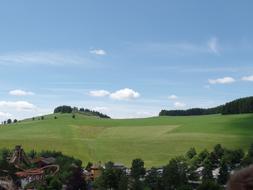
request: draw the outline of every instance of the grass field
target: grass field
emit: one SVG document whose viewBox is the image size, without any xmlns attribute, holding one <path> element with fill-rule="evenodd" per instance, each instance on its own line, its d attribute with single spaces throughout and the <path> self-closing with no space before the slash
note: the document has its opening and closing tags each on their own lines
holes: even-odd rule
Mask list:
<svg viewBox="0 0 253 190">
<path fill-rule="evenodd" d="M 71 114 L 57 114 L 58 119 L 54 119 L 55 114 L 46 116 L 44 120 L 25 120 L 19 123 L 0 127 L 0 148 L 5 147 L 12 148 L 18 144 L 22 145 L 26 150 L 54 150 L 61 151 L 65 154 L 73 156 L 82 160 L 85 164 L 89 161 L 95 162 L 100 161 L 104 162 L 109 160 L 122 163 L 129 165 L 134 158 L 143 158 L 147 167 L 164 165 L 173 157 L 184 154 L 190 147 L 194 147 L 199 151 L 206 148 L 211 149 L 215 144 L 219 143 L 228 148 L 243 148 L 246 150 L 253 141 L 253 114 L 221 116 L 223 115 L 195 116 L 161 117 L 157 117 L 142 119 L 122 119 L 118 120 L 110 119 L 100 119 L 79 114 L 73 119 Z"/>
</svg>

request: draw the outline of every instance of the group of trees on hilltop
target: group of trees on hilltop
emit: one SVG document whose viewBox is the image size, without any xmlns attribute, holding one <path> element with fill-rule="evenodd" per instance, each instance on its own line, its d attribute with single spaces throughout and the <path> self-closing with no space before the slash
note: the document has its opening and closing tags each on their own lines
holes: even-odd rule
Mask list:
<svg viewBox="0 0 253 190">
<path fill-rule="evenodd" d="M 71 106 L 70 106 L 62 105 L 64 106 L 59 106 L 54 109 L 54 113 L 72 113 L 73 109 Z"/>
<path fill-rule="evenodd" d="M 7 119 L 7 120 L 2 122 L 2 124 L 5 124 L 3 125 L 8 124 L 17 123 L 19 121 L 16 119 L 11 120 L 13 119 Z"/>
<path fill-rule="evenodd" d="M 54 113 L 79 113 L 77 112 L 82 113 L 84 113 L 89 115 L 96 116 L 102 118 L 110 118 L 109 116 L 100 112 L 88 109 L 80 108 L 79 110 L 77 107 L 73 107 L 64 105 L 63 106 L 59 106 L 54 109 Z"/>
<path fill-rule="evenodd" d="M 81 112 L 85 113 L 90 114 L 94 116 L 97 116 L 101 118 L 111 118 L 109 116 L 100 112 L 88 109 L 81 108 L 80 107 L 79 112 L 83 113 Z"/>
<path fill-rule="evenodd" d="M 249 97 L 247 98 L 243 98 L 235 100 L 231 102 L 225 104 L 222 111 L 222 114 L 234 114 L 249 113 L 253 113 L 253 97 Z"/>
<path fill-rule="evenodd" d="M 182 116 L 199 115 L 203 115 L 216 114 L 221 113 L 221 112 L 223 108 L 223 106 L 218 106 L 218 107 L 203 109 L 205 108 L 194 108 L 186 110 L 161 110 L 161 113 L 160 111 L 159 116 Z"/>
<path fill-rule="evenodd" d="M 243 98 L 235 100 L 231 102 L 226 103 L 225 105 L 221 105 L 213 108 L 205 108 L 207 109 L 201 108 L 195 108 L 184 110 L 161 110 L 161 113 L 160 111 L 159 116 L 181 116 L 200 115 L 219 114 L 225 114 L 223 115 L 230 114 L 234 114 L 249 113 L 253 113 L 253 97 L 245 97 L 247 98 Z"/>
</svg>

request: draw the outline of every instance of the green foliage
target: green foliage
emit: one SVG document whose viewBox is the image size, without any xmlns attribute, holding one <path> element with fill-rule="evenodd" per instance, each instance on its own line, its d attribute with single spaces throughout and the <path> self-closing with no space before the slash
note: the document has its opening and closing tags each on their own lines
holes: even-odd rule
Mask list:
<svg viewBox="0 0 253 190">
<path fill-rule="evenodd" d="M 223 106 L 216 106 L 218 107 L 204 109 L 202 108 L 194 108 L 186 110 L 161 110 L 161 113 L 160 111 L 159 116 L 184 116 L 201 115 L 205 115 L 216 114 L 221 113 L 221 112 L 223 108 Z"/>
<path fill-rule="evenodd" d="M 156 168 L 151 168 L 151 169 L 148 173 L 145 178 L 145 185 L 151 189 L 152 190 L 157 190 L 161 189 L 162 184 L 161 183 L 161 178 Z"/>
<path fill-rule="evenodd" d="M 211 180 L 213 179 L 213 175 L 212 173 L 213 167 L 209 157 L 208 157 L 206 158 L 205 159 L 203 165 L 204 168 L 203 169 L 202 174 L 203 180 Z"/>
<path fill-rule="evenodd" d="M 244 153 L 242 149 L 230 150 L 226 149 L 223 157 L 224 161 L 226 161 L 226 162 L 231 169 L 234 169 L 237 163 L 238 165 L 242 160 L 244 157 Z"/>
<path fill-rule="evenodd" d="M 110 118 L 110 117 L 104 114 L 97 111 L 90 110 L 88 109 L 80 108 L 79 111 L 80 113 L 84 113 L 89 115 L 96 116 L 102 118 Z"/>
<path fill-rule="evenodd" d="M 223 147 L 219 144 L 215 145 L 214 149 L 214 153 L 218 159 L 221 159 L 224 154 L 225 151 Z"/>
<path fill-rule="evenodd" d="M 223 159 L 222 158 L 220 165 L 220 169 L 218 179 L 218 183 L 222 185 L 225 185 L 228 179 L 229 175 L 228 167 L 226 161 Z"/>
<path fill-rule="evenodd" d="M 82 108 L 78 109 L 77 107 L 73 107 L 73 108 L 70 106 L 62 105 L 64 106 L 59 106 L 54 109 L 54 113 L 77 113 L 86 114 L 92 116 L 96 116 L 102 118 L 110 118 L 110 117 L 97 111 L 95 111 L 87 109 Z"/>
<path fill-rule="evenodd" d="M 131 172 L 131 176 L 136 180 L 138 180 L 145 175 L 145 171 L 144 164 L 143 160 L 139 159 L 135 159 L 132 161 Z"/>
<path fill-rule="evenodd" d="M 184 159 L 180 157 L 170 160 L 169 164 L 165 166 L 163 171 L 162 178 L 162 186 L 167 188 L 164 189 L 172 190 L 176 189 L 182 186 L 187 184 L 188 179 L 186 173 L 187 175 L 187 165 Z"/>
<path fill-rule="evenodd" d="M 72 109 L 73 110 L 71 106 L 62 105 L 64 106 L 59 106 L 54 109 L 54 113 L 72 113 Z"/>
<path fill-rule="evenodd" d="M 186 110 L 161 110 L 161 113 L 160 111 L 159 116 L 181 116 L 200 115 L 219 114 L 221 114 L 220 113 L 225 115 L 230 114 L 236 114 L 249 113 L 253 113 L 253 97 L 247 97 L 239 99 L 229 102 L 224 105 L 219 106 L 212 108 L 205 109 L 201 108 L 194 108 Z"/>
<path fill-rule="evenodd" d="M 208 150 L 204 149 L 206 150 L 201 151 L 198 156 L 199 159 L 202 163 L 205 159 L 206 161 L 206 158 L 208 158 L 210 154 L 209 154 Z"/>
<path fill-rule="evenodd" d="M 9 118 L 7 121 L 7 124 L 11 124 L 12 122 L 11 118 L 10 120 Z"/>
<path fill-rule="evenodd" d="M 214 182 L 212 181 L 206 180 L 208 181 L 204 181 L 197 189 L 198 190 L 222 190 L 220 186 Z"/>
<path fill-rule="evenodd" d="M 186 156 L 188 159 L 192 159 L 196 154 L 197 156 L 197 153 L 195 149 L 196 148 L 191 148 L 187 151 Z"/>
<path fill-rule="evenodd" d="M 100 189 L 116 189 L 127 190 L 128 184 L 128 178 L 123 170 L 116 168 L 114 168 L 114 163 L 112 162 L 108 162 L 105 164 L 105 168 L 102 172 L 102 175 L 98 178 L 96 179 L 95 184 L 95 188 Z"/>
<path fill-rule="evenodd" d="M 236 114 L 249 113 L 253 113 L 253 97 L 246 97 L 248 98 L 243 98 L 232 101 L 233 102 L 226 103 L 224 107 L 223 106 L 222 114 Z"/>
</svg>

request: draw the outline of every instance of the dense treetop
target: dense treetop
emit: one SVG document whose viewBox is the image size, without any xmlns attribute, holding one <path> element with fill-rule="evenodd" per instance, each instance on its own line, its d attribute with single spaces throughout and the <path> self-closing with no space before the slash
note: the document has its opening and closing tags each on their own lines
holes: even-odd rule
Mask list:
<svg viewBox="0 0 253 190">
<path fill-rule="evenodd" d="M 54 109 L 54 113 L 82 113 L 92 116 L 96 116 L 102 118 L 111 118 L 105 114 L 101 113 L 102 112 L 95 111 L 88 109 L 80 108 L 79 110 L 77 107 L 73 107 L 64 105 L 60 106 L 59 106 Z"/>
<path fill-rule="evenodd" d="M 225 114 L 223 115 L 230 114 L 234 114 L 249 113 L 253 113 L 253 97 L 245 97 L 247 98 L 242 98 L 235 100 L 231 102 L 226 103 L 225 105 L 221 105 L 213 108 L 205 108 L 207 109 L 201 108 L 193 108 L 185 110 L 161 110 L 161 113 L 160 111 L 159 116 L 182 116 L 199 115 L 218 114 Z"/>
</svg>

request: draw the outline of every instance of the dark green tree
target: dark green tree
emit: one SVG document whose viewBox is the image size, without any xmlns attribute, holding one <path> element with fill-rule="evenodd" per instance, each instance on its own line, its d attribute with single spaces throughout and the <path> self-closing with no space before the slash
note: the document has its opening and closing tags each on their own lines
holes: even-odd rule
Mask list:
<svg viewBox="0 0 253 190">
<path fill-rule="evenodd" d="M 164 189 L 169 190 L 173 190 L 178 188 L 182 186 L 187 184 L 188 180 L 187 177 L 187 173 L 188 167 L 184 159 L 180 157 L 177 158 L 173 159 L 172 159 L 167 166 L 165 166 L 163 171 L 162 178 L 162 183 L 163 187 L 167 187 Z"/>
<path fill-rule="evenodd" d="M 12 122 L 11 118 L 10 120 L 9 118 L 7 121 L 7 124 L 11 124 Z"/>
<path fill-rule="evenodd" d="M 204 160 L 203 164 L 203 168 L 204 167 L 202 171 L 202 177 L 203 181 L 208 180 L 212 180 L 213 178 L 212 170 L 213 170 L 212 164 L 209 158 L 208 157 Z"/>
<path fill-rule="evenodd" d="M 213 181 L 207 180 L 206 181 L 202 181 L 204 182 L 196 189 L 199 190 L 222 190 L 220 186 Z"/>
<path fill-rule="evenodd" d="M 131 170 L 131 174 L 132 180 L 131 189 L 135 190 L 139 190 L 143 189 L 143 183 L 139 180 L 144 177 L 146 171 L 145 169 L 143 160 L 139 159 L 134 159 L 132 162 Z"/>
<path fill-rule="evenodd" d="M 192 159 L 196 154 L 197 156 L 197 153 L 195 149 L 196 148 L 191 148 L 187 151 L 186 156 L 188 159 Z"/>
<path fill-rule="evenodd" d="M 145 175 L 145 171 L 144 164 L 143 160 L 139 159 L 134 159 L 132 162 L 131 171 L 131 175 L 134 179 L 138 180 Z"/>
<path fill-rule="evenodd" d="M 159 175 L 159 173 L 158 173 L 156 168 L 151 168 L 151 169 L 147 174 L 145 178 L 145 185 L 152 190 L 157 190 L 161 189 L 161 177 Z"/>
<path fill-rule="evenodd" d="M 226 184 L 227 180 L 228 180 L 229 174 L 228 167 L 226 161 L 223 159 L 222 158 L 220 165 L 220 169 L 218 179 L 218 183 L 222 185 Z"/>
<path fill-rule="evenodd" d="M 221 159 L 224 154 L 224 150 L 225 151 L 223 147 L 219 144 L 217 144 L 216 146 L 215 144 L 214 151 L 214 152 L 218 159 Z"/>
</svg>

